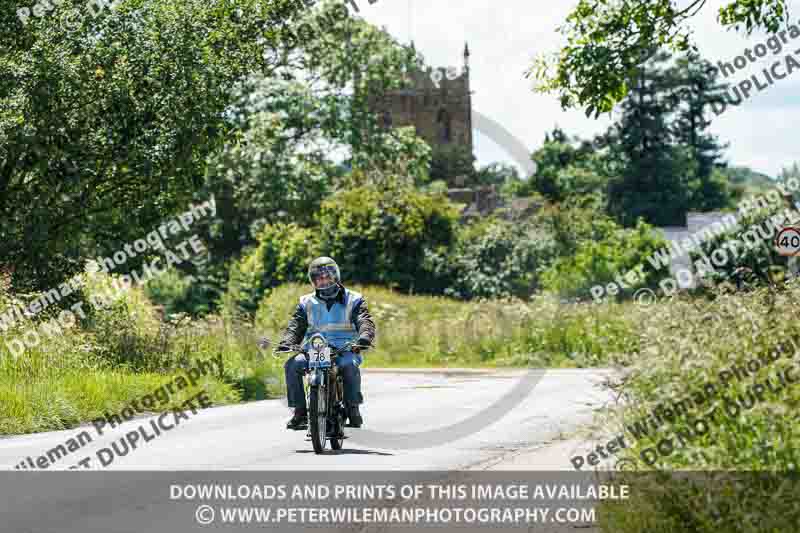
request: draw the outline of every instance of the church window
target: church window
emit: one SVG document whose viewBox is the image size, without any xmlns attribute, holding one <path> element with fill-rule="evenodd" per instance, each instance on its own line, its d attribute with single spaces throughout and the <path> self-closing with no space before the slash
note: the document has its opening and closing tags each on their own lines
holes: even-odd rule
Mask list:
<svg viewBox="0 0 800 533">
<path fill-rule="evenodd" d="M 441 141 L 445 142 L 449 142 L 452 140 L 451 123 L 451 119 L 449 114 L 445 108 L 441 108 L 438 113 L 437 118 L 437 122 L 439 126 L 439 134 Z"/>
</svg>

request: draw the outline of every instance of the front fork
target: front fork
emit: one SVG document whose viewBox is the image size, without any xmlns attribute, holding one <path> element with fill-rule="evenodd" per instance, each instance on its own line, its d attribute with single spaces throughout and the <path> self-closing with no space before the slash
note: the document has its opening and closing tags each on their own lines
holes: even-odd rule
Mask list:
<svg viewBox="0 0 800 533">
<path fill-rule="evenodd" d="M 329 421 L 335 420 L 337 426 L 342 425 L 347 416 L 343 401 L 344 396 L 342 380 L 338 379 L 338 369 L 334 364 L 327 372 L 317 369 L 307 374 L 307 382 L 309 386 L 309 392 L 311 387 L 323 387 L 327 395 L 326 400 L 326 415 Z M 328 382 L 324 383 L 327 376 Z M 340 433 L 343 429 L 339 427 Z M 307 404 L 310 399 L 307 397 Z"/>
<path fill-rule="evenodd" d="M 335 407 L 334 413 L 339 412 L 344 413 L 344 407 L 343 400 L 344 396 L 343 387 L 343 383 L 339 376 L 337 367 L 334 364 L 329 375 L 330 380 L 329 385 L 330 397 L 330 405 Z"/>
</svg>

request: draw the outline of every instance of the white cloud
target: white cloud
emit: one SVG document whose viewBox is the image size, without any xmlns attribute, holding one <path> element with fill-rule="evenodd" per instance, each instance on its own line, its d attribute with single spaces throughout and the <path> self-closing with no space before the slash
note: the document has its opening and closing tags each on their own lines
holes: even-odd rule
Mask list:
<svg viewBox="0 0 800 533">
<path fill-rule="evenodd" d="M 380 0 L 371 5 L 365 0 L 356 0 L 362 16 L 371 23 L 384 27 L 400 41 L 407 43 L 411 37 L 430 65 L 461 67 L 464 42 L 468 41 L 472 55 L 470 59 L 474 109 L 498 121 L 532 151 L 542 144 L 545 133 L 558 123 L 567 133 L 588 137 L 604 131 L 612 120 L 606 115 L 596 120 L 586 117 L 581 110 L 562 111 L 556 96 L 535 94 L 532 90 L 533 82 L 523 76 L 535 54 L 558 50 L 563 38 L 556 30 L 564 21 L 576 2 L 532 2 L 528 0 Z M 783 167 L 800 158 L 791 126 L 800 122 L 800 71 L 751 97 L 741 107 L 731 109 L 715 120 L 711 130 L 731 145 L 725 155 L 732 164 L 749 166 L 774 176 Z M 695 40 L 705 58 L 713 62 L 731 61 L 747 48 L 766 41 L 768 35 L 760 31 L 747 38 L 743 32 L 726 31 L 715 21 L 718 8 L 730 1 L 710 0 L 691 24 Z M 770 65 L 776 60 L 800 48 L 800 39 L 795 43 L 791 41 L 777 57 L 771 54 L 726 80 L 736 83 Z M 499 160 L 514 163 L 489 141 L 478 135 L 476 139 L 476 155 L 481 164 Z M 800 18 L 800 0 L 788 0 L 792 23 Z"/>
</svg>

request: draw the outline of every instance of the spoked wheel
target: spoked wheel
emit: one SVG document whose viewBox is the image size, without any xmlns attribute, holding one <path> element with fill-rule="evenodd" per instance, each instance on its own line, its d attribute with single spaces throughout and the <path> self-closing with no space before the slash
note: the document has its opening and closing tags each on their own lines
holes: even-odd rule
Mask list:
<svg viewBox="0 0 800 533">
<path fill-rule="evenodd" d="M 309 424 L 312 443 L 315 453 L 319 454 L 323 453 L 326 447 L 327 413 L 326 403 L 327 399 L 326 389 L 314 386 L 310 388 L 309 401 Z"/>
<path fill-rule="evenodd" d="M 336 407 L 334 411 L 334 414 L 336 422 L 334 429 L 334 436 L 330 439 L 331 443 L 331 448 L 334 450 L 340 450 L 342 447 L 344 438 L 345 416 L 345 411 L 341 402 L 343 395 L 343 387 L 341 378 L 336 380 L 333 397 L 334 395 L 333 403 Z"/>
<path fill-rule="evenodd" d="M 344 438 L 343 437 L 343 431 L 345 420 L 342 409 L 336 409 L 336 424 L 334 428 L 334 436 L 330 437 L 331 447 L 334 450 L 340 450 L 342 447 Z"/>
</svg>

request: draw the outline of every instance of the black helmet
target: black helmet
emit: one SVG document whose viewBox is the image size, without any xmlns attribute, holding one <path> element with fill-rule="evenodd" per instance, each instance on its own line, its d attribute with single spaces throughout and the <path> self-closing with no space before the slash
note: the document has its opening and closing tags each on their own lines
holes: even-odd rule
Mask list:
<svg viewBox="0 0 800 533">
<path fill-rule="evenodd" d="M 330 300 L 338 296 L 340 280 L 341 280 L 339 267 L 333 259 L 329 257 L 319 257 L 310 263 L 308 271 L 309 280 L 317 294 L 323 299 Z"/>
</svg>

